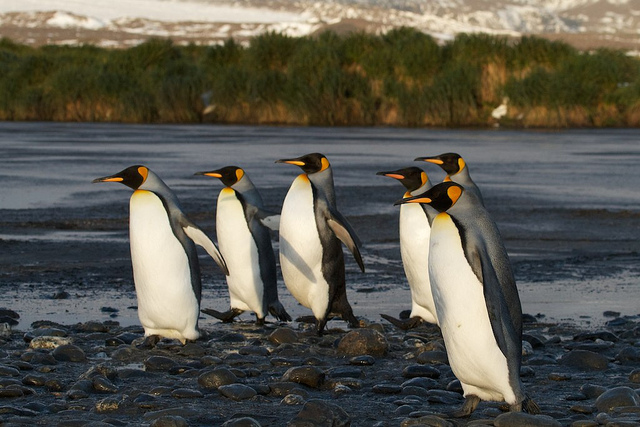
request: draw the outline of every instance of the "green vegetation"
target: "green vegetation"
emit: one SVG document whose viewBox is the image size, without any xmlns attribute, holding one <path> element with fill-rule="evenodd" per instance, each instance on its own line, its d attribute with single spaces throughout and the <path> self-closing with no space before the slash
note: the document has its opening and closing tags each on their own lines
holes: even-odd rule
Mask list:
<svg viewBox="0 0 640 427">
<path fill-rule="evenodd" d="M 0 40 L 0 120 L 110 121 L 140 123 L 189 123 L 200 122 L 315 125 L 486 126 L 495 123 L 490 113 L 505 97 L 509 99 L 509 113 L 500 120 L 502 125 L 546 127 L 591 126 L 640 126 L 640 61 L 615 50 L 580 52 L 566 44 L 533 37 L 525 37 L 516 41 L 497 36 L 464 34 L 441 46 L 431 37 L 409 28 L 400 28 L 380 36 L 358 33 L 341 36 L 328 32 L 316 37 L 294 38 L 274 33 L 256 36 L 246 48 L 231 40 L 220 46 L 177 46 L 168 40 L 155 39 L 126 50 L 62 46 L 26 47 L 5 39 Z"/>
</svg>

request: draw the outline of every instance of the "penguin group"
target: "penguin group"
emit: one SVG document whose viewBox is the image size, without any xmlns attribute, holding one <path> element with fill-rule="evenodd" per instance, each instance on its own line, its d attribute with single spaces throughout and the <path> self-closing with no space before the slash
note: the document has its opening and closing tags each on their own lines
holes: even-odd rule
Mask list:
<svg viewBox="0 0 640 427">
<path fill-rule="evenodd" d="M 276 160 L 276 163 L 298 166 L 302 171 L 293 181 L 283 201 L 281 213 L 268 211 L 259 192 L 244 169 L 235 165 L 194 173 L 219 179 L 223 185 L 217 197 L 215 221 L 218 246 L 185 215 L 175 194 L 154 172 L 142 165 L 131 166 L 113 175 L 97 178 L 92 182 L 119 182 L 131 188 L 129 232 L 133 274 L 138 303 L 138 317 L 147 337 L 156 336 L 177 339 L 183 342 L 199 339 L 198 316 L 201 311 L 201 278 L 195 244 L 202 246 L 226 275 L 230 305 L 228 311 L 202 310 L 226 323 L 246 311 L 254 313 L 258 324 L 263 324 L 268 313 L 280 321 L 290 321 L 291 317 L 278 299 L 276 258 L 271 243 L 271 230 L 279 232 L 279 264 L 285 286 L 294 298 L 313 313 L 316 334 L 322 334 L 329 319 L 338 316 L 354 328 L 361 326 L 347 299 L 343 245 L 347 247 L 363 273 L 362 245 L 352 226 L 337 208 L 332 168 L 327 157 L 319 153 L 311 153 L 299 157 Z M 447 153 L 414 159 L 438 165 L 447 174 L 442 183 L 432 184 L 426 172 L 415 166 L 377 173 L 397 180 L 406 188 L 403 198 L 395 203 L 400 206 L 399 233 L 401 256 L 411 295 L 411 312 L 404 320 L 381 316 L 402 329 L 410 329 L 425 321 L 440 328 L 451 368 L 461 384 L 466 401 L 452 416 L 469 416 L 481 400 L 504 401 L 515 411 L 539 412 L 539 408 L 526 394 L 520 378 L 522 334 L 522 310 L 508 256 L 497 227 L 485 207 L 479 188 L 470 177 L 468 165 L 458 153 Z"/>
</svg>

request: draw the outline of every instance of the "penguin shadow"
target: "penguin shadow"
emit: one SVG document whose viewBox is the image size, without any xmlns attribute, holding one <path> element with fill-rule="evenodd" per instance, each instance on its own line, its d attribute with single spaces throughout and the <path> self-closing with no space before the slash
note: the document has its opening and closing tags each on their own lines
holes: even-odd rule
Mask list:
<svg viewBox="0 0 640 427">
<path fill-rule="evenodd" d="M 288 261 L 295 265 L 298 271 L 308 280 L 312 282 L 316 282 L 316 277 L 312 270 L 303 257 L 296 251 L 293 248 L 287 240 L 280 235 L 279 241 L 281 249 L 280 250 L 280 254 L 284 256 Z"/>
</svg>

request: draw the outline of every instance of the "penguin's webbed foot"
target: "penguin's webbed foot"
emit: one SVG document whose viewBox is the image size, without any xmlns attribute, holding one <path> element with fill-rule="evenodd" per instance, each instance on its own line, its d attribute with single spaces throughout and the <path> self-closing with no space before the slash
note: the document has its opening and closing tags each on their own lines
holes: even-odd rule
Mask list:
<svg viewBox="0 0 640 427">
<path fill-rule="evenodd" d="M 264 326 L 265 324 L 265 317 L 261 318 L 256 315 L 256 325 L 260 326 Z"/>
<path fill-rule="evenodd" d="M 233 321 L 235 317 L 236 317 L 243 313 L 243 310 L 232 308 L 225 312 L 220 312 L 214 309 L 202 309 L 201 312 L 216 318 L 220 320 L 225 323 L 229 323 Z"/>
<path fill-rule="evenodd" d="M 290 315 L 287 312 L 279 301 L 275 303 L 270 305 L 269 308 L 269 313 L 275 317 L 278 321 L 291 321 L 292 319 Z"/>
<path fill-rule="evenodd" d="M 536 402 L 532 400 L 529 396 L 525 396 L 524 400 L 520 403 L 515 405 L 510 406 L 510 411 L 523 411 L 532 415 L 536 415 L 541 413 L 540 409 Z"/>
<path fill-rule="evenodd" d="M 422 319 L 419 317 L 413 317 L 405 319 L 397 319 L 391 316 L 384 314 L 380 314 L 381 317 L 400 329 L 405 331 L 419 326 L 422 322 Z"/>
<path fill-rule="evenodd" d="M 461 408 L 449 414 L 450 417 L 455 418 L 462 418 L 469 417 L 474 411 L 481 400 L 478 396 L 472 395 L 467 395 L 463 404 Z"/>
</svg>

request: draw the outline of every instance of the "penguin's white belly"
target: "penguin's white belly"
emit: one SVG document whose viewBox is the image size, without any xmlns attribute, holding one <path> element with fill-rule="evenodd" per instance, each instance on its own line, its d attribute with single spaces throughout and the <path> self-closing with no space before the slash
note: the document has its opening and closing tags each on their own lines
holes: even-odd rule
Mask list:
<svg viewBox="0 0 640 427">
<path fill-rule="evenodd" d="M 152 192 L 137 190 L 130 199 L 130 242 L 134 279 L 138 303 L 138 315 L 146 335 L 158 334 L 169 338 L 186 339 L 197 339 L 199 335 L 197 328 L 199 305 L 192 287 L 190 267 L 187 255 L 182 245 L 172 232 L 167 212 L 161 200 Z"/>
<path fill-rule="evenodd" d="M 403 204 L 400 209 L 400 248 L 404 269 L 410 288 L 412 300 L 412 306 L 411 317 L 419 317 L 428 322 L 437 324 L 437 320 L 434 302 L 430 284 L 428 267 L 429 245 L 431 227 L 422 207 L 416 204 Z"/>
<path fill-rule="evenodd" d="M 316 318 L 324 318 L 328 304 L 329 294 L 329 286 L 321 272 L 323 250 L 319 235 L 314 212 L 314 203 L 311 185 L 306 175 L 300 175 L 294 181 L 284 200 L 280 220 L 280 263 L 285 284 L 287 288 L 300 304 L 311 309 Z"/>
<path fill-rule="evenodd" d="M 507 360 L 500 350 L 493 334 L 483 293 L 483 286 L 473 272 L 465 257 L 458 231 L 450 216 L 445 213 L 437 216 L 432 225 L 430 241 L 429 274 L 440 327 L 443 335 L 451 368 L 456 376 L 461 382 L 466 395 L 473 394 L 484 400 L 515 402 L 515 396 L 509 382 Z"/>
<path fill-rule="evenodd" d="M 231 308 L 255 312 L 259 318 L 264 318 L 266 314 L 263 308 L 263 301 L 264 285 L 260 276 L 259 253 L 245 218 L 245 214 L 241 203 L 237 198 L 234 190 L 225 187 L 220 193 L 217 204 L 216 221 L 216 229 L 219 248 L 228 266 L 229 274 L 226 278 L 229 290 Z"/>
</svg>

